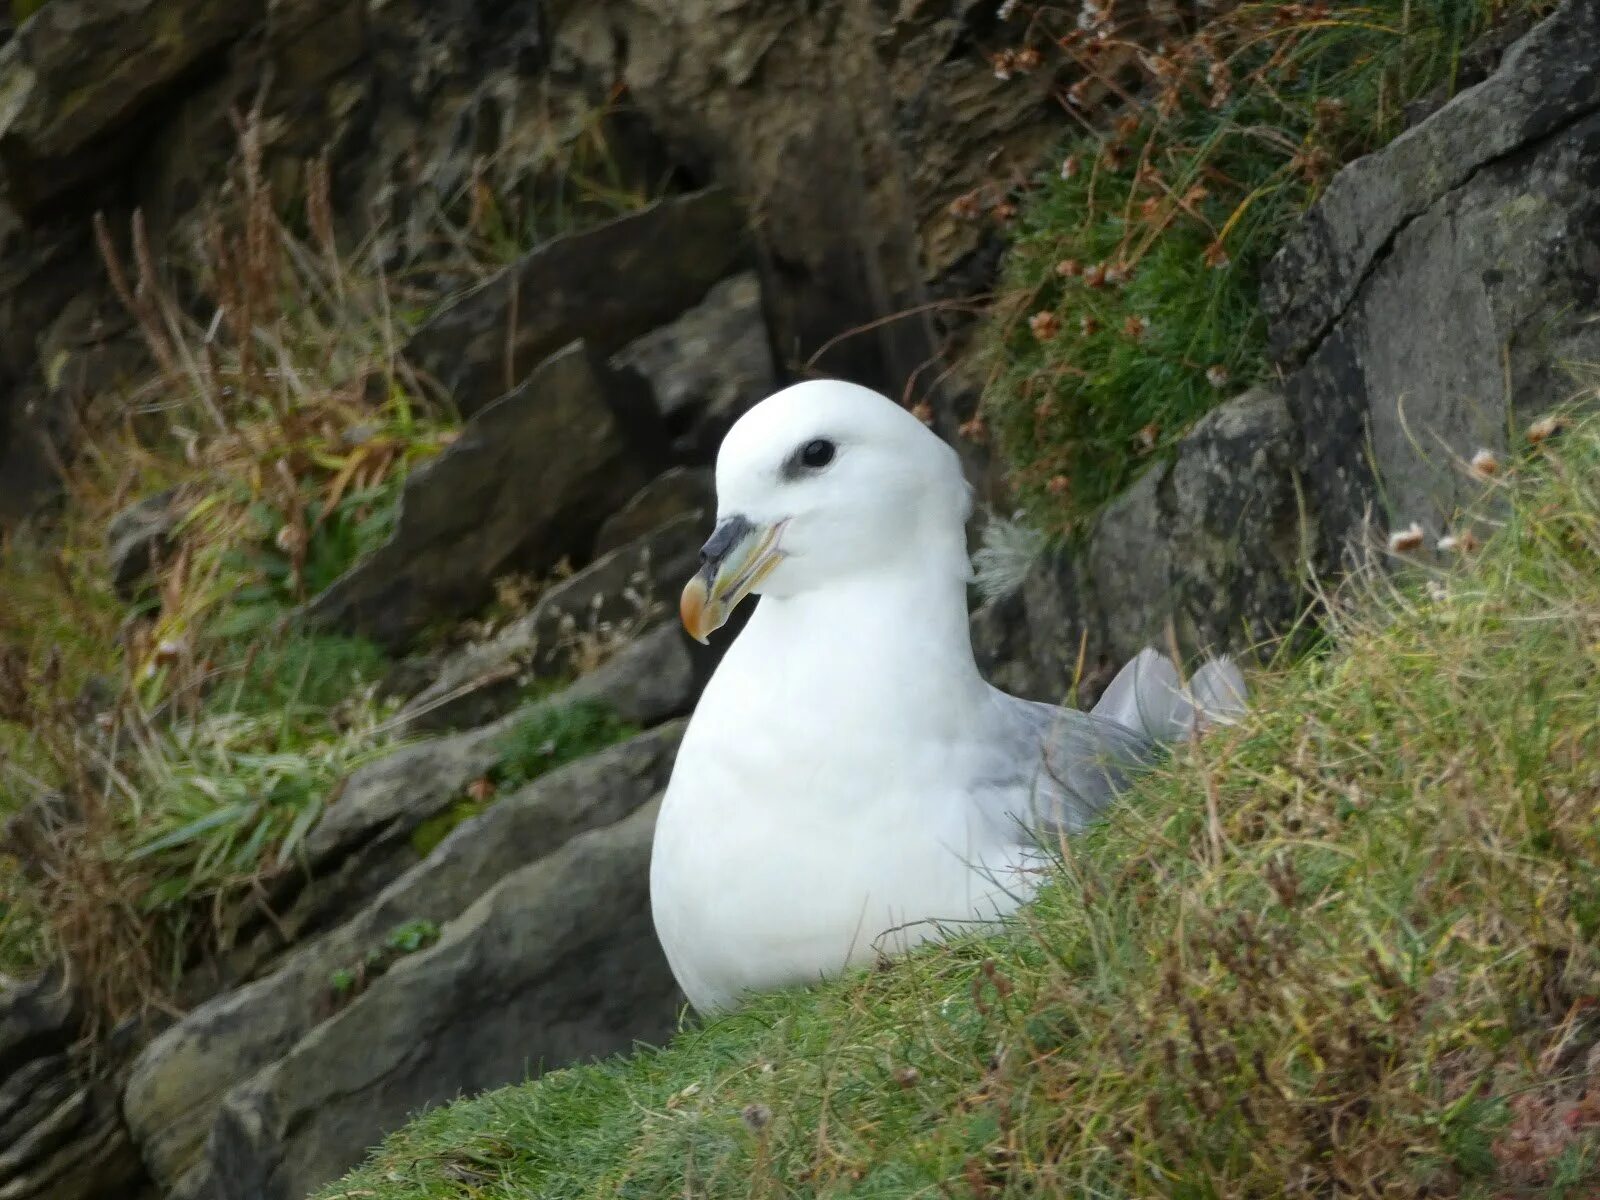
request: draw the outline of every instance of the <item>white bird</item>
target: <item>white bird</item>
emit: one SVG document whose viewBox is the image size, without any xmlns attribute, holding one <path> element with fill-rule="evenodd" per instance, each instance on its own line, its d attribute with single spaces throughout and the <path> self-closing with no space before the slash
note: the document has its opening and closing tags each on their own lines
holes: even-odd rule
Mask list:
<svg viewBox="0 0 1600 1200">
<path fill-rule="evenodd" d="M 759 403 L 735 424 L 721 446 L 715 470 L 719 518 L 680 606 L 688 632 L 703 641 L 748 593 L 762 598 L 709 681 L 685 734 L 656 827 L 650 882 L 654 923 L 672 970 L 692 1005 L 702 1013 L 734 1008 L 747 993 L 810 982 L 958 929 L 998 921 L 1032 894 L 1042 875 L 1041 843 L 1081 829 L 1110 804 L 1130 770 L 1147 761 L 1154 748 L 1243 709 L 1244 680 L 1227 659 L 1205 664 L 1185 690 L 1171 661 L 1147 649 L 1121 671 L 1091 714 L 1011 697 L 982 680 L 971 649 L 966 600 L 971 570 L 964 533 L 972 496 L 954 451 L 905 410 L 870 389 L 817 380 L 790 387 Z"/>
</svg>

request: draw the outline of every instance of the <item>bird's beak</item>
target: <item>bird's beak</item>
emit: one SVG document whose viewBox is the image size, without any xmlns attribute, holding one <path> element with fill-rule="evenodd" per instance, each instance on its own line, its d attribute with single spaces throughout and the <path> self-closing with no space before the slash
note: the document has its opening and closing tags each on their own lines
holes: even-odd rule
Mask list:
<svg viewBox="0 0 1600 1200">
<path fill-rule="evenodd" d="M 784 556 L 777 546 L 783 523 L 758 526 L 738 514 L 721 519 L 700 552 L 700 568 L 684 589 L 680 603 L 680 615 L 685 629 L 699 642 L 706 643 L 710 634 L 722 626 L 743 598 L 758 586 Z"/>
</svg>

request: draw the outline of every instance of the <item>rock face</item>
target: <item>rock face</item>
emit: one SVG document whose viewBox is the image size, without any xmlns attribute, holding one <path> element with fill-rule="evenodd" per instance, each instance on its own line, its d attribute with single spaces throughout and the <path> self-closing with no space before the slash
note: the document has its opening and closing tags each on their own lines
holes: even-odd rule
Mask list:
<svg viewBox="0 0 1600 1200">
<path fill-rule="evenodd" d="M 508 710 L 531 683 L 577 675 L 594 659 L 620 651 L 622 662 L 602 665 L 593 675 L 582 675 L 577 686 L 588 688 L 595 679 L 649 680 L 668 687 L 674 704 L 689 699 L 688 639 L 676 625 L 676 595 L 696 566 L 698 549 L 707 535 L 707 521 L 698 511 L 688 513 L 623 547 L 600 557 L 589 567 L 548 591 L 528 614 L 516 620 L 486 642 L 464 648 L 438 665 L 433 683 L 414 698 L 400 716 L 414 729 L 456 728 L 495 719 Z M 629 642 L 648 630 L 657 630 L 640 640 Z"/>
<path fill-rule="evenodd" d="M 610 660 L 565 688 L 529 704 L 520 689 L 499 697 L 491 718 L 458 734 L 408 745 L 355 771 L 305 843 L 306 875 L 295 875 L 276 891 L 274 920 L 243 937 L 218 965 L 221 983 L 254 976 L 292 945 L 319 935 L 358 909 L 418 862 L 418 829 L 449 820 L 472 783 L 490 771 L 501 758 L 503 740 L 514 725 L 578 703 L 597 703 L 633 725 L 650 727 L 687 713 L 691 709 L 699 678 L 680 630 L 662 629 L 620 648 Z"/>
<path fill-rule="evenodd" d="M 5 103 L 0 108 L 0 162 L 5 169 L 7 198 L 22 211 L 33 211 L 89 177 L 106 170 L 138 146 L 127 134 L 173 83 L 204 57 L 231 41 L 262 15 L 263 4 L 222 0 L 122 0 L 115 4 L 69 3 L 44 5 L 0 51 L 0 79 L 5 80 Z"/>
<path fill-rule="evenodd" d="M 119 1112 L 116 1088 L 87 1071 L 74 1047 L 82 1034 L 72 989 L 56 976 L 48 975 L 23 984 L 0 976 L 0 1195 L 9 1200 L 94 1200 L 99 1196 L 130 1195 L 142 1176 L 141 1166 Z"/>
<path fill-rule="evenodd" d="M 1165 644 L 1167 621 L 1184 649 L 1244 649 L 1289 629 L 1308 601 L 1301 585 L 1309 570 L 1327 576 L 1371 552 L 1375 534 L 1416 521 L 1432 539 L 1454 530 L 1483 491 L 1466 466 L 1480 448 L 1503 457 L 1532 417 L 1571 394 L 1571 368 L 1600 357 L 1600 5 L 1573 1 L 1507 49 L 1494 70 L 1377 153 L 1347 166 L 1278 254 L 1264 284 L 1272 347 L 1284 375 L 1281 396 L 1258 392 L 1223 407 L 1196 426 L 1171 464 L 1154 468 L 1104 513 L 1086 544 L 1037 564 L 1018 595 L 993 603 L 973 618 L 979 655 L 1002 683 L 1039 698 L 1058 698 L 1069 685 L 1081 645 L 1086 652 L 1089 696 L 1110 669 L 1150 639 Z"/>
<path fill-rule="evenodd" d="M 283 201 L 296 195 L 306 162 L 328 156 L 341 229 L 357 242 L 376 226 L 385 263 L 434 277 L 442 296 L 463 282 L 438 266 L 441 232 L 472 227 L 482 195 L 493 195 L 508 223 L 548 234 L 556 208 L 589 222 L 607 209 L 573 196 L 558 164 L 601 131 L 617 192 L 671 192 L 713 181 L 736 194 L 746 222 L 710 197 L 673 199 L 632 226 L 651 231 L 645 255 L 604 248 L 616 232 L 579 234 L 580 243 L 527 254 L 470 302 L 420 333 L 413 353 L 470 411 L 496 400 L 542 357 L 583 335 L 606 355 L 684 312 L 741 263 L 757 267 L 766 295 L 760 309 L 786 374 L 816 358 L 815 369 L 921 399 L 931 389 L 947 432 L 975 399 L 927 362 L 960 344 L 970 319 L 937 305 L 987 290 L 1000 257 L 997 225 L 952 214 L 951 200 L 979 191 L 992 203 L 1039 162 L 1070 123 L 1053 98 L 1076 69 L 1061 55 L 1027 77 L 997 80 L 984 51 L 1015 44 L 1021 25 L 998 21 L 990 0 L 949 0 L 897 7 L 859 0 L 796 7 L 763 0 L 603 0 L 581 4 L 507 4 L 500 0 L 250 0 L 230 6 L 195 0 L 52 0 L 0 54 L 0 181 L 11 200 L 0 212 L 0 449 L 7 518 L 50 481 L 38 435 L 65 441 L 72 423 L 49 387 L 40 337 L 67 310 L 111 307 L 86 214 L 102 206 L 114 230 L 142 210 L 155 258 L 196 245 L 205 201 L 223 185 L 236 135 L 227 113 L 259 108 L 264 171 Z M 515 330 L 507 374 L 505 331 Z"/>
<path fill-rule="evenodd" d="M 529 1068 L 623 1048 L 633 1038 L 657 1036 L 667 1028 L 677 1000 L 649 927 L 645 891 L 649 824 L 583 843 L 585 831 L 607 829 L 643 807 L 666 783 L 682 726 L 672 723 L 537 780 L 456 826 L 433 850 L 327 935 L 306 944 L 270 975 L 202 1005 L 152 1043 L 134 1066 L 123 1105 L 155 1181 L 189 1196 L 289 1196 L 278 1184 L 285 1170 L 303 1194 L 356 1161 L 364 1148 L 420 1107 L 474 1089 L 523 1078 Z M 436 951 L 393 967 L 342 1008 L 334 972 L 359 967 L 394 928 L 420 920 L 445 928 Z M 400 817 L 414 824 L 450 805 L 459 794 L 440 789 Z"/>
<path fill-rule="evenodd" d="M 710 520 L 715 508 L 715 485 L 712 471 L 708 468 L 674 467 L 644 487 L 619 510 L 603 523 L 596 537 L 595 550 L 597 555 L 602 555 L 642 538 L 680 517 L 693 514 L 705 522 L 709 534 Z"/>
<path fill-rule="evenodd" d="M 613 365 L 635 369 L 649 380 L 677 454 L 703 461 L 712 458 L 724 434 L 746 409 L 775 390 L 777 378 L 762 309 L 762 290 L 758 276 L 748 271 L 714 286 L 701 303 L 673 321 L 634 340 L 613 358 Z"/>
<path fill-rule="evenodd" d="M 452 923 L 436 946 L 397 965 L 339 1015 L 323 1024 L 282 1058 L 227 1097 L 208 1144 L 209 1183 L 188 1182 L 184 1196 L 237 1200 L 295 1200 L 361 1161 L 362 1150 L 425 1106 L 526 1078 L 541 1063 L 566 1063 L 615 1054 L 643 1038 L 660 1041 L 670 1033 L 683 1003 L 655 937 L 648 904 L 648 861 L 655 816 L 653 803 L 614 825 L 577 837 L 558 852 L 511 873 Z"/>
<path fill-rule="evenodd" d="M 662 441 L 646 389 L 637 376 L 611 371 L 580 341 L 556 353 L 514 389 L 475 415 L 455 444 L 407 478 L 396 529 L 390 541 L 312 601 L 312 619 L 363 633 L 391 646 L 403 645 L 431 622 L 470 614 L 488 598 L 494 578 L 513 568 L 546 571 L 563 555 L 586 553 L 604 516 L 622 504 L 649 477 Z"/>
<path fill-rule="evenodd" d="M 730 192 L 716 189 L 659 202 L 637 214 L 547 242 L 421 327 L 407 346 L 407 359 L 442 386 L 462 413 L 469 416 L 516 386 L 537 363 L 569 343 L 580 338 L 602 359 L 634 339 L 672 320 L 703 300 L 711 287 L 737 267 L 744 256 L 744 216 Z"/>
<path fill-rule="evenodd" d="M 1364 537 L 1369 509 L 1379 527 L 1418 521 L 1433 538 L 1447 531 L 1479 489 L 1462 467 L 1480 447 L 1503 455 L 1511 432 L 1568 394 L 1573 383 L 1565 368 L 1600 357 L 1600 5 L 1569 2 L 1505 54 L 1498 69 L 1383 150 L 1346 168 L 1276 258 L 1265 287 L 1275 353 L 1292 369 L 1285 390 L 1302 435 L 1309 496 L 1335 552 Z"/>
<path fill-rule="evenodd" d="M 1241 396 L 1205 417 L 1181 444 L 1173 462 L 1154 467 L 1103 513 L 1084 547 L 1073 547 L 1039 560 L 1025 579 L 1018 594 L 995 601 L 974 615 L 972 627 L 980 663 L 999 685 L 1033 698 L 1060 701 L 1070 687 L 1081 649 L 1088 651 L 1083 689 L 1091 699 L 1118 666 L 1147 644 L 1168 645 L 1169 631 L 1183 649 L 1239 649 L 1261 643 L 1291 626 L 1304 603 L 1300 580 L 1316 546 L 1317 530 L 1302 523 L 1296 498 L 1299 434 L 1280 393 L 1261 389 Z"/>
</svg>

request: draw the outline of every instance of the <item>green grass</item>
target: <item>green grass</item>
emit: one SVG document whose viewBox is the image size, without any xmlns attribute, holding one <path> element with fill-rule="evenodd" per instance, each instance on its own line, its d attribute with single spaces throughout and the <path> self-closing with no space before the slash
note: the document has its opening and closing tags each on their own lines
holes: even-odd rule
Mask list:
<svg viewBox="0 0 1600 1200">
<path fill-rule="evenodd" d="M 490 771 L 490 779 L 499 789 L 508 790 L 520 787 L 559 767 L 639 733 L 638 727 L 622 720 L 606 705 L 591 701 L 580 701 L 572 704 L 536 707 L 528 716 L 511 727 L 500 741 L 500 759 Z"/>
<path fill-rule="evenodd" d="M 438 940 L 440 930 L 434 922 L 419 919 L 406 922 L 394 927 L 379 945 L 373 946 L 360 961 L 333 970 L 329 977 L 329 989 L 336 1001 L 345 1002 L 357 995 L 401 958 L 426 948 Z"/>
<path fill-rule="evenodd" d="M 1338 166 L 1389 141 L 1401 128 L 1405 103 L 1454 78 L 1461 48 L 1508 10 L 1549 7 L 1527 0 L 1369 0 L 1315 14 L 1298 5 L 1248 3 L 1214 17 L 1201 36 L 1154 60 L 1144 102 L 1127 109 L 1112 132 L 1075 137 L 1063 150 L 1063 168 L 1042 178 L 1022 204 L 992 339 L 992 373 L 979 424 L 968 432 L 993 435 L 1022 504 L 1038 527 L 1056 536 L 1075 532 L 1150 461 L 1169 451 L 1201 415 L 1267 373 L 1264 320 L 1256 297 L 1262 268 Z M 1096 52 L 1082 34 L 1069 34 L 1069 48 L 1093 72 L 1118 46 Z"/>
<path fill-rule="evenodd" d="M 339 781 L 389 746 L 380 729 L 385 710 L 370 695 L 385 665 L 375 647 L 355 639 L 297 632 L 244 652 L 234 649 L 233 678 L 222 683 L 192 714 L 130 729 L 134 746 L 122 820 L 128 863 L 146 865 L 154 874 L 141 902 L 146 911 L 205 903 L 249 886 L 259 874 L 288 869 Z"/>
<path fill-rule="evenodd" d="M 412 833 L 409 844 L 420 857 L 430 854 L 455 828 L 486 810 L 498 794 L 525 786 L 544 774 L 637 734 L 638 727 L 617 717 L 609 707 L 594 701 L 549 705 L 532 700 L 527 714 L 503 734 L 498 745 L 499 758 L 482 779 L 473 783 L 466 794 L 446 810 L 420 824 Z M 540 684 L 536 692 L 548 695 L 549 684 Z"/>
<path fill-rule="evenodd" d="M 321 1200 L 700 1196 L 1017 1197 L 1544 1196 L 1593 1194 L 1600 1086 L 1584 1067 L 1600 1030 L 1600 791 L 1600 422 L 1588 420 L 1493 485 L 1500 531 L 1454 571 L 1364 581 L 1333 605 L 1326 651 L 1257 679 L 1248 721 L 1181 752 L 1104 825 L 1072 845 L 1055 883 L 1007 933 L 927 950 L 893 967 L 760 999 L 735 1015 L 684 1028 L 666 1048 L 576 1068 L 427 1113 L 376 1151 L 368 1165 L 323 1193 Z"/>
</svg>

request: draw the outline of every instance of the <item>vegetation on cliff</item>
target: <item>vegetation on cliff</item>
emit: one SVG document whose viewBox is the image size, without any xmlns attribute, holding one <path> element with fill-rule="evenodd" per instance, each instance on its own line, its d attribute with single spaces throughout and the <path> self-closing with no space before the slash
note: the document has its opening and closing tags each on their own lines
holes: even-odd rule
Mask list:
<svg viewBox="0 0 1600 1200">
<path fill-rule="evenodd" d="M 379 247 L 337 244 L 326 169 L 309 167 L 303 197 L 275 197 L 263 165 L 259 127 L 244 118 L 232 177 L 205 222 L 197 263 L 158 263 L 138 217 L 127 231 L 96 221 L 101 254 L 116 293 L 140 332 L 152 369 L 100 395 L 82 416 L 81 447 L 64 474 L 68 497 L 49 521 L 18 531 L 0 549 L 0 824 L 13 817 L 15 838 L 0 848 L 0 972 L 25 976 L 61 957 L 73 962 L 97 1016 L 108 1022 L 164 1003 L 186 966 L 229 941 L 276 878 L 298 869 L 298 849 L 352 770 L 395 744 L 393 705 L 382 693 L 395 664 L 366 640 L 308 628 L 297 611 L 391 533 L 405 476 L 454 441 L 460 422 L 398 358 L 407 333 L 441 300 L 435 288 L 388 276 Z M 505 206 L 480 195 L 462 224 L 445 230 L 455 282 L 472 283 L 536 239 L 646 203 L 613 179 L 599 123 L 550 166 L 563 183 L 506 216 Z M 621 729 L 590 724 L 553 732 L 564 758 L 592 749 Z M 118 518 L 136 502 L 150 514 L 118 548 Z M 529 581 L 509 580 L 506 603 L 525 604 Z"/>
<path fill-rule="evenodd" d="M 993 436 L 1031 521 L 1054 535 L 1073 532 L 1219 402 L 1267 376 L 1266 325 L 1257 298 L 1260 273 L 1290 226 L 1313 202 L 1339 166 L 1389 141 L 1403 126 L 1414 101 L 1454 91 L 1464 49 L 1496 21 L 1546 8 L 1548 4 L 1489 0 L 1372 0 L 1358 5 L 1247 3 L 1225 9 L 1192 38 L 1153 54 L 1120 34 L 1110 5 L 1086 4 L 1081 24 L 1045 5 L 1029 24 L 1024 41 L 1067 30 L 1060 43 L 1086 70 L 1068 101 L 1120 91 L 1131 60 L 1139 62 L 1149 100 L 1127 106 L 1109 130 L 1091 129 L 1069 143 L 1021 204 L 992 344 L 991 378 L 978 424 L 967 432 Z M 996 64 L 1000 71 L 1022 70 L 1026 47 Z"/>
<path fill-rule="evenodd" d="M 1600 422 L 1591 419 L 1553 439 L 1544 425 L 1529 459 L 1488 484 L 1484 525 L 1499 529 L 1453 569 L 1360 578 L 1330 604 L 1331 649 L 1255 680 L 1258 697 L 1247 723 L 1178 753 L 1105 827 L 1065 848 L 1054 885 L 1008 934 L 928 950 L 895 967 L 761 1000 L 738 1014 L 684 1029 L 667 1048 L 571 1070 L 425 1114 L 321 1200 L 539 1196 L 791 1195 L 1258 1196 L 1348 1194 L 1572 1195 L 1595 1178 L 1600 1120 L 1592 1011 L 1600 992 L 1600 826 L 1596 822 L 1600 725 L 1593 700 L 1600 616 Z"/>
</svg>

